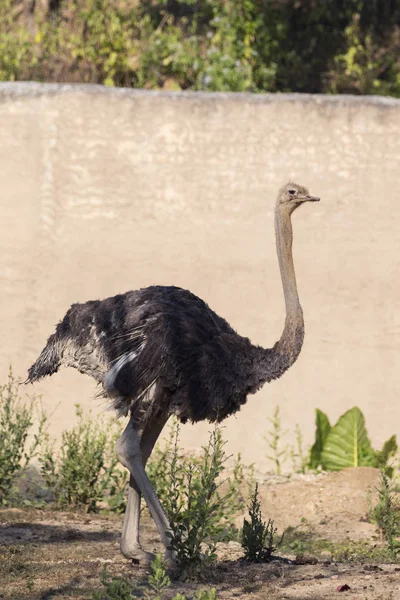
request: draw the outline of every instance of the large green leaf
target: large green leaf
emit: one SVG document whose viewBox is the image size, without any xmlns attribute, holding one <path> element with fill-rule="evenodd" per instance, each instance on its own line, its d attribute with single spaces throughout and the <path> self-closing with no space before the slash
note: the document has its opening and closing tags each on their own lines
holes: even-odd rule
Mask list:
<svg viewBox="0 0 400 600">
<path fill-rule="evenodd" d="M 370 443 L 365 426 L 364 416 L 358 407 L 354 407 L 341 416 L 337 423 L 331 430 L 327 436 L 321 456 L 321 464 L 324 469 L 329 470 L 339 470 L 348 467 L 372 465 L 375 454 Z"/>
<path fill-rule="evenodd" d="M 331 430 L 331 426 L 327 415 L 320 410 L 316 409 L 315 421 L 316 425 L 315 442 L 311 449 L 310 458 L 310 469 L 316 469 L 321 463 L 321 454 L 325 444 L 328 435 Z"/>
</svg>

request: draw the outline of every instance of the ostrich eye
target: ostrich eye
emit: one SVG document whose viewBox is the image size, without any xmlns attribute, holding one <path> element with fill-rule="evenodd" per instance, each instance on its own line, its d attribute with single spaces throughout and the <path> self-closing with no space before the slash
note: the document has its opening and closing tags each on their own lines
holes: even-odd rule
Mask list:
<svg viewBox="0 0 400 600">
<path fill-rule="evenodd" d="M 296 190 L 292 189 L 288 190 L 289 194 L 293 196 L 294 195 L 296 194 Z"/>
</svg>

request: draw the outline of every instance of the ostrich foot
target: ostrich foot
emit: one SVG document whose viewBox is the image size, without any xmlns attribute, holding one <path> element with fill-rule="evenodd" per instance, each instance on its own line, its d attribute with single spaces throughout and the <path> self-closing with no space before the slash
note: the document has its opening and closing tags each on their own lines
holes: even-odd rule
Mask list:
<svg viewBox="0 0 400 600">
<path fill-rule="evenodd" d="M 148 566 L 154 560 L 155 556 L 153 553 L 144 551 L 139 545 L 128 547 L 121 547 L 121 552 L 125 558 L 132 560 L 134 564 L 138 564 Z"/>
</svg>

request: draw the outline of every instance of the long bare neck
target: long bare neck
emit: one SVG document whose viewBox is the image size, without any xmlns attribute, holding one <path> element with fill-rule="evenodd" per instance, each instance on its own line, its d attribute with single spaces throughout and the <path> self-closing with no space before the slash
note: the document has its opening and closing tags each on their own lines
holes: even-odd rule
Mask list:
<svg viewBox="0 0 400 600">
<path fill-rule="evenodd" d="M 304 323 L 303 314 L 298 295 L 292 252 L 293 237 L 291 220 L 287 210 L 282 210 L 278 204 L 275 213 L 275 228 L 277 252 L 285 301 L 286 311 L 285 325 L 281 337 L 272 349 L 263 350 L 260 357 L 261 379 L 267 381 L 278 378 L 295 362 L 301 350 L 304 337 Z"/>
<path fill-rule="evenodd" d="M 297 341 L 293 337 L 293 333 L 300 329 L 304 332 L 304 323 L 303 314 L 298 295 L 296 279 L 293 261 L 292 247 L 293 239 L 293 233 L 291 219 L 288 211 L 281 210 L 278 204 L 275 213 L 275 229 L 277 253 L 279 264 L 286 309 L 286 315 L 285 326 L 281 337 L 278 343 L 279 348 L 293 352 L 297 348 L 293 348 L 293 343 Z M 300 351 L 301 347 L 297 350 Z"/>
</svg>

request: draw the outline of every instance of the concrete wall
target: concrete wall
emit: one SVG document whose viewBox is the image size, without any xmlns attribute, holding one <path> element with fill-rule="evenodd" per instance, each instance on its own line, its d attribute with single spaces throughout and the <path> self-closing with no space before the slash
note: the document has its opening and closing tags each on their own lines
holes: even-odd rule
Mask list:
<svg viewBox="0 0 400 600">
<path fill-rule="evenodd" d="M 400 330 L 400 102 L 388 99 L 291 95 L 246 95 L 149 92 L 66 85 L 4 84 L 0 86 L 0 332 L 0 375 L 3 382 L 10 362 L 22 378 L 71 302 L 103 297 L 150 284 L 174 284 L 190 288 L 230 321 L 239 332 L 264 345 L 272 345 L 280 335 L 285 313 L 274 244 L 273 212 L 277 188 L 290 178 L 306 186 L 323 201 L 300 209 L 294 216 L 296 272 L 306 321 L 306 341 L 299 361 L 281 380 L 266 386 L 238 415 L 227 420 L 228 451 L 243 451 L 244 459 L 265 466 L 266 445 L 263 440 L 274 405 L 280 404 L 284 424 L 291 429 L 298 422 L 311 442 L 315 406 L 327 411 L 333 419 L 356 403 L 364 411 L 373 442 L 379 444 L 392 433 L 399 432 L 400 410 L 399 338 Z M 43 395 L 47 408 L 58 406 L 52 418 L 52 429 L 55 434 L 72 422 L 76 401 L 98 410 L 93 381 L 67 369 L 34 388 Z M 189 448 L 204 442 L 208 424 L 183 427 L 183 440 Z"/>
</svg>

